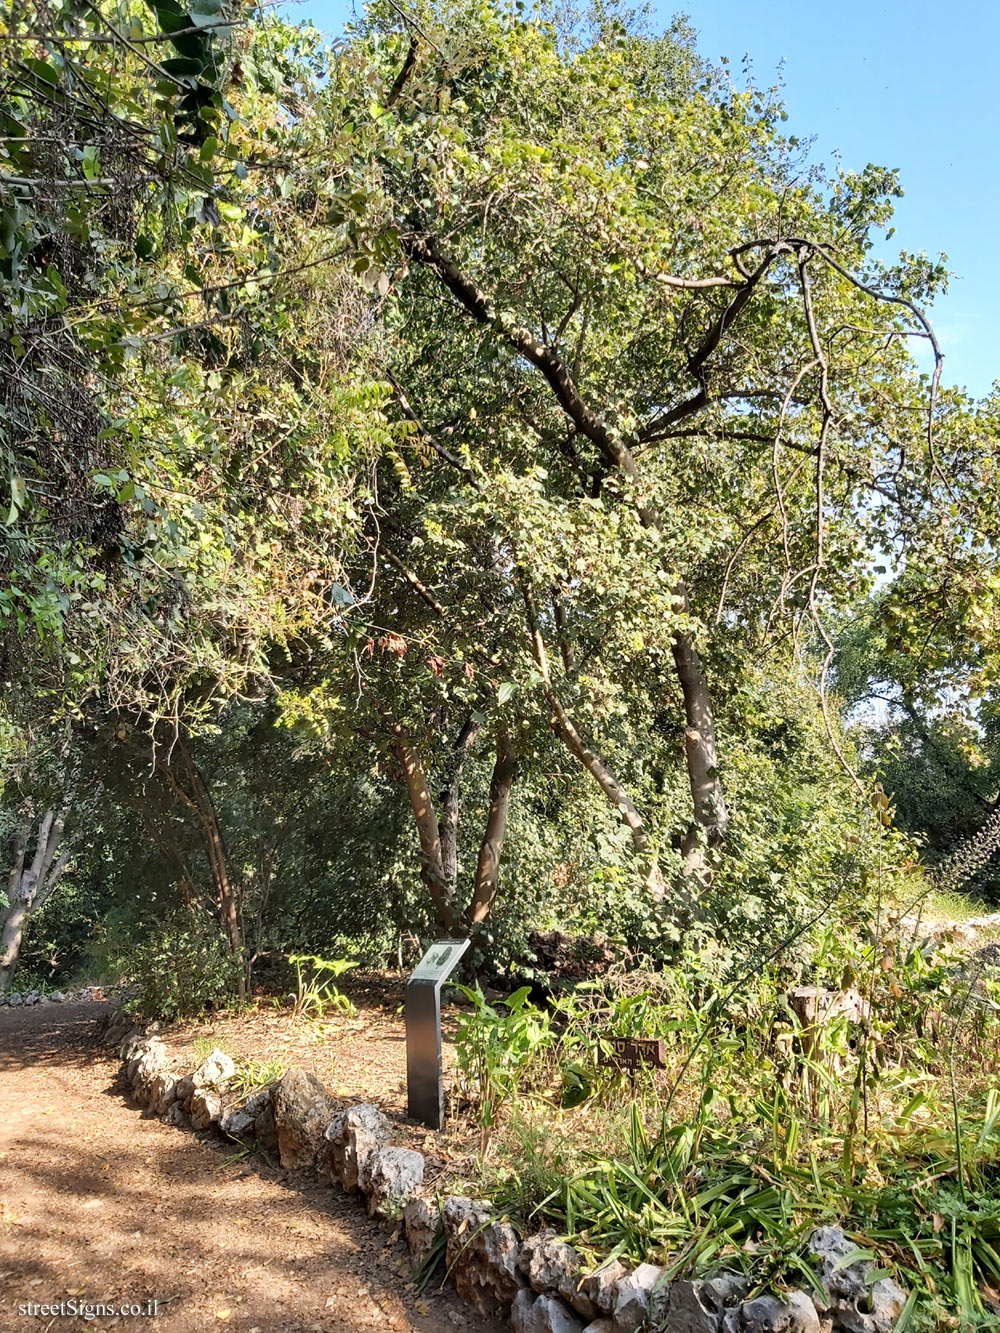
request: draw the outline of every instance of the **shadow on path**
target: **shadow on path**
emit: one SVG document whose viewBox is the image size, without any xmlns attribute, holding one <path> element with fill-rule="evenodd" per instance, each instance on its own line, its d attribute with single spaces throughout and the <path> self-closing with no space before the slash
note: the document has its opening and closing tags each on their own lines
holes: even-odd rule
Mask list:
<svg viewBox="0 0 1000 1333">
<path fill-rule="evenodd" d="M 52 1317 L 18 1318 L 18 1304 L 67 1301 L 160 1302 L 157 1328 L 179 1332 L 228 1327 L 247 1333 L 384 1333 L 496 1333 L 501 1326 L 481 1320 L 448 1291 L 419 1297 L 411 1288 L 408 1254 L 351 1199 L 310 1177 L 267 1166 L 259 1158 L 235 1160 L 231 1147 L 163 1124 L 127 1103 L 116 1090 L 118 1066 L 94 1041 L 95 1022 L 103 1007 L 92 1004 L 0 1011 L 0 1330 L 46 1328 Z M 143 1318 L 55 1319 L 55 1329 L 142 1327 Z"/>
</svg>

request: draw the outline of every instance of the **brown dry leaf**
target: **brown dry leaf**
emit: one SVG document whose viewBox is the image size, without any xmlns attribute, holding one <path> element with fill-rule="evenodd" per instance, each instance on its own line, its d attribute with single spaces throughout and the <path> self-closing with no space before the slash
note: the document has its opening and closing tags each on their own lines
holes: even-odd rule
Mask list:
<svg viewBox="0 0 1000 1333">
<path fill-rule="evenodd" d="M 945 1220 L 943 1216 L 939 1213 L 935 1212 L 933 1215 L 933 1230 L 936 1235 L 943 1229 Z"/>
</svg>

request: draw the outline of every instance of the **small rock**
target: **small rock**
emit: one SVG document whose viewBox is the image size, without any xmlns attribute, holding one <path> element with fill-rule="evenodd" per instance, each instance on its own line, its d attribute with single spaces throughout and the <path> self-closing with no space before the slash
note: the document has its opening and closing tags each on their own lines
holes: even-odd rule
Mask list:
<svg viewBox="0 0 1000 1333">
<path fill-rule="evenodd" d="M 507 1312 L 517 1294 L 526 1284 L 518 1269 L 519 1247 L 516 1235 L 508 1222 L 494 1219 L 487 1203 L 453 1195 L 442 1204 L 442 1215 L 446 1239 L 446 1262 L 460 1296 L 471 1303 L 484 1316 Z"/>
<path fill-rule="evenodd" d="M 520 1270 L 527 1276 L 532 1287 L 538 1293 L 554 1291 L 578 1313 L 591 1321 L 597 1313 L 593 1300 L 581 1289 L 581 1259 L 579 1253 L 569 1244 L 559 1241 L 551 1229 L 527 1238 L 522 1242 L 519 1264 Z"/>
<path fill-rule="evenodd" d="M 287 1071 L 279 1082 L 272 1087 L 271 1096 L 280 1162 L 284 1166 L 292 1169 L 314 1166 L 325 1146 L 324 1131 L 332 1118 L 334 1107 L 322 1083 L 311 1074 L 294 1068 Z"/>
<path fill-rule="evenodd" d="M 368 1197 L 368 1215 L 384 1218 L 398 1216 L 405 1202 L 423 1182 L 425 1159 L 421 1153 L 406 1148 L 383 1146 L 377 1148 L 369 1154 L 359 1170 L 359 1184 Z"/>
<path fill-rule="evenodd" d="M 892 1333 L 907 1296 L 891 1278 L 882 1278 L 871 1284 L 867 1281 L 873 1265 L 869 1260 L 862 1259 L 848 1264 L 842 1263 L 857 1247 L 839 1227 L 827 1226 L 815 1230 L 810 1238 L 809 1249 L 826 1295 L 825 1303 L 817 1298 L 816 1305 L 820 1314 L 829 1318 L 836 1333 Z"/>
<path fill-rule="evenodd" d="M 175 1091 L 176 1099 L 187 1107 L 190 1107 L 191 1100 L 196 1090 L 196 1083 L 193 1075 L 186 1075 L 176 1080 Z"/>
<path fill-rule="evenodd" d="M 762 1295 L 741 1305 L 737 1319 L 737 1327 L 744 1333 L 821 1333 L 821 1323 L 814 1304 L 805 1293 L 795 1290 L 779 1296 L 771 1294 Z"/>
<path fill-rule="evenodd" d="M 167 1067 L 167 1053 L 163 1042 L 159 1038 L 153 1037 L 146 1039 L 134 1048 L 134 1053 L 127 1066 L 126 1077 L 133 1088 L 138 1093 L 149 1086 L 154 1078 Z M 147 1100 L 142 1095 L 139 1100 Z"/>
<path fill-rule="evenodd" d="M 677 1280 L 670 1285 L 665 1322 L 673 1333 L 715 1333 L 719 1333 L 726 1310 L 739 1304 L 747 1294 L 748 1282 L 741 1274 L 723 1273 L 709 1279 Z M 663 1321 L 652 1319 L 654 1329 Z"/>
<path fill-rule="evenodd" d="M 429 1258 L 442 1224 L 440 1210 L 435 1197 L 418 1194 L 406 1201 L 403 1212 L 406 1241 L 415 1266 L 419 1271 Z"/>
<path fill-rule="evenodd" d="M 615 1304 L 613 1312 L 613 1326 L 616 1333 L 634 1333 L 649 1319 L 651 1297 L 654 1289 L 664 1276 L 665 1269 L 646 1263 L 640 1265 L 632 1272 L 618 1281 L 615 1290 Z"/>
<path fill-rule="evenodd" d="M 230 1138 L 237 1139 L 253 1135 L 256 1118 L 256 1112 L 252 1112 L 244 1105 L 239 1104 L 228 1107 L 223 1111 L 219 1121 L 219 1128 L 221 1133 Z"/>
<path fill-rule="evenodd" d="M 628 1272 L 626 1266 L 618 1260 L 614 1260 L 582 1279 L 580 1283 L 580 1292 L 593 1303 L 596 1308 L 605 1314 L 611 1314 L 615 1306 L 617 1284 Z"/>
<path fill-rule="evenodd" d="M 144 1033 L 140 1028 L 133 1026 L 123 1038 L 119 1050 L 121 1060 L 127 1062 L 131 1060 L 145 1039 Z"/>
<path fill-rule="evenodd" d="M 176 1097 L 184 1106 L 186 1110 L 191 1111 L 194 1095 L 201 1090 L 223 1088 L 236 1071 L 233 1059 L 221 1051 L 215 1048 L 195 1071 L 178 1079 L 175 1090 Z"/>
<path fill-rule="evenodd" d="M 583 1333 L 583 1325 L 553 1293 L 537 1295 L 529 1288 L 523 1288 L 517 1294 L 511 1307 L 510 1322 L 512 1333 Z"/>
<path fill-rule="evenodd" d="M 216 1048 L 205 1059 L 196 1071 L 193 1076 L 196 1087 L 218 1087 L 226 1084 L 235 1075 L 235 1063 L 229 1055 Z"/>
<path fill-rule="evenodd" d="M 167 1070 L 162 1070 L 154 1076 L 148 1087 L 147 1104 L 152 1111 L 159 1115 L 163 1115 L 176 1100 L 176 1078 Z"/>
<path fill-rule="evenodd" d="M 52 1003 L 64 1003 L 66 998 L 64 993 L 60 991 L 53 991 L 49 998 Z"/>
<path fill-rule="evenodd" d="M 254 1135 L 259 1145 L 267 1152 L 278 1152 L 278 1137 L 273 1107 L 269 1097 L 267 1104 L 256 1114 L 254 1126 Z"/>
<path fill-rule="evenodd" d="M 334 1116 L 326 1128 L 324 1137 L 329 1146 L 324 1155 L 320 1170 L 329 1178 L 339 1182 L 347 1193 L 357 1193 L 361 1167 L 371 1153 L 388 1139 L 390 1130 L 389 1122 L 378 1107 L 369 1103 L 360 1103 Z"/>
<path fill-rule="evenodd" d="M 183 1105 L 179 1100 L 175 1100 L 168 1108 L 166 1112 L 162 1117 L 164 1123 L 182 1127 L 186 1126 L 190 1123 L 189 1118 L 184 1109 Z"/>
<path fill-rule="evenodd" d="M 221 1098 L 211 1088 L 199 1088 L 193 1095 L 190 1108 L 191 1124 L 195 1130 L 204 1131 L 219 1123 L 222 1112 Z"/>
</svg>

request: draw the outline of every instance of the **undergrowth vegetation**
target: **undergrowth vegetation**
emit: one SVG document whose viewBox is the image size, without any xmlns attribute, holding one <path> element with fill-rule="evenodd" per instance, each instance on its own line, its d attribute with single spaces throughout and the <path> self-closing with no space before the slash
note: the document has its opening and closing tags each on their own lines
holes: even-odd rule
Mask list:
<svg viewBox="0 0 1000 1333">
<path fill-rule="evenodd" d="M 912 1293 L 898 1327 L 988 1326 L 1000 1312 L 1000 986 L 989 946 L 978 956 L 938 938 L 915 937 L 896 919 L 873 915 L 847 930 L 843 919 L 815 929 L 805 958 L 765 957 L 730 980 L 707 954 L 656 972 L 620 971 L 533 1004 L 526 986 L 490 1004 L 479 990 L 466 991 L 473 1007 L 461 1017 L 457 1044 L 468 1112 L 480 1129 L 483 1166 L 474 1188 L 486 1191 L 527 1228 L 550 1224 L 596 1263 L 610 1257 L 664 1264 L 672 1275 L 698 1275 L 724 1268 L 744 1270 L 760 1285 L 816 1283 L 804 1253 L 809 1234 L 818 1224 L 838 1222 L 877 1263 L 872 1280 L 887 1269 Z M 664 1042 L 666 1069 L 623 1070 L 613 1059 L 610 1036 L 656 1037 Z M 805 1025 L 789 994 L 815 986 L 821 1012 Z M 856 1010 L 825 1019 L 821 1005 L 855 995 Z"/>
<path fill-rule="evenodd" d="M 0 413 L 4 427 L 0 490 L 0 996 L 82 973 L 126 983 L 134 1009 L 170 1022 L 267 997 L 318 1045 L 354 1018 L 340 978 L 356 963 L 404 974 L 434 939 L 467 939 L 458 1089 L 482 1165 L 472 1181 L 531 1225 L 548 1221 L 593 1257 L 659 1258 L 673 1273 L 736 1265 L 760 1282 L 808 1282 L 803 1239 L 817 1220 L 839 1221 L 914 1293 L 900 1325 L 1000 1318 L 997 952 L 929 938 L 920 918 L 964 918 L 1000 891 L 1000 386 L 979 402 L 951 381 L 927 312 L 950 278 L 927 236 L 891 255 L 897 173 L 869 162 L 823 167 L 786 128 L 778 93 L 705 58 L 683 18 L 659 32 L 624 0 L 367 0 L 335 44 L 279 7 L 165 0 L 16 0 L 0 20 Z M 662 1041 L 664 1067 L 622 1072 L 611 1040 Z M 553 934 L 584 941 L 575 957 L 555 957 Z M 242 1065 L 242 1089 L 276 1072 Z"/>
</svg>

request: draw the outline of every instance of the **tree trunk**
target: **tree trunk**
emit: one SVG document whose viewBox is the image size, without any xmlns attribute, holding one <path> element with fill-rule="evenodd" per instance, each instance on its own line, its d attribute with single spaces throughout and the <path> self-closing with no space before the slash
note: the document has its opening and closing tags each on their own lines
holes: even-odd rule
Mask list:
<svg viewBox="0 0 1000 1333">
<path fill-rule="evenodd" d="M 9 988 L 17 967 L 25 927 L 30 917 L 49 900 L 64 872 L 69 860 L 71 846 L 66 848 L 56 862 L 56 855 L 63 841 L 72 794 L 68 793 L 61 808 L 50 807 L 44 812 L 35 835 L 35 844 L 30 863 L 25 867 L 27 846 L 31 831 L 30 823 L 17 832 L 12 841 L 12 863 L 8 881 L 8 906 L 0 932 L 0 993 Z"/>
<path fill-rule="evenodd" d="M 533 655 L 541 675 L 552 715 L 552 725 L 555 732 L 582 766 L 594 779 L 607 799 L 616 809 L 629 830 L 635 850 L 648 865 L 647 887 L 656 898 L 664 897 L 664 885 L 643 817 L 632 801 L 627 791 L 604 759 L 586 743 L 560 701 L 551 681 L 546 648 L 539 624 L 532 591 L 526 580 L 522 579 L 521 585 Z"/>
<path fill-rule="evenodd" d="M 713 706 L 699 657 L 688 636 L 677 634 L 674 639 L 672 651 L 682 690 L 685 712 L 685 749 L 694 816 L 682 842 L 685 876 L 704 879 L 708 863 L 708 854 L 723 844 L 728 823 L 728 815 L 719 778 Z"/>
<path fill-rule="evenodd" d="M 685 870 L 701 878 L 705 867 L 705 847 L 720 847 L 725 841 L 728 817 L 719 774 L 714 710 L 696 646 L 688 633 L 676 632 L 673 654 L 685 707 L 685 756 L 691 794 L 693 819 L 684 839 Z M 622 473 L 632 484 L 632 502 L 643 526 L 664 534 L 664 519 L 650 499 L 632 449 L 583 398 L 571 372 L 553 347 L 540 342 L 529 329 L 504 322 L 502 336 L 513 351 L 534 366 L 548 385 L 560 407 L 579 432 L 597 447 L 606 465 Z M 402 248 L 411 260 L 428 268 L 479 324 L 500 326 L 490 297 L 441 250 L 433 234 L 405 237 Z M 708 356 L 743 309 L 779 251 L 772 250 L 742 284 L 688 365 L 692 374 L 699 376 Z M 667 412 L 658 424 L 662 427 L 674 423 L 705 407 L 709 399 L 703 384 L 693 397 Z M 690 611 L 686 584 L 678 579 L 673 595 L 682 614 Z"/>
<path fill-rule="evenodd" d="M 434 906 L 438 922 L 446 934 L 451 934 L 455 925 L 455 911 L 448 892 L 448 882 L 442 856 L 440 829 L 428 783 L 419 755 L 403 727 L 397 725 L 394 729 L 393 752 L 403 768 L 409 798 L 417 829 L 420 846 L 420 876 Z"/>
<path fill-rule="evenodd" d="M 4 920 L 0 941 L 0 994 L 8 989 L 16 970 L 24 928 L 30 913 L 30 902 L 26 899 L 20 898 L 12 902 Z"/>
<path fill-rule="evenodd" d="M 472 926 L 486 921 L 493 909 L 499 886 L 499 871 L 507 827 L 510 797 L 517 770 L 516 759 L 507 734 L 501 729 L 497 736 L 496 759 L 491 779 L 488 817 L 479 853 L 472 899 L 465 915 Z"/>
<path fill-rule="evenodd" d="M 238 898 L 228 872 L 228 858 L 219 817 L 210 793 L 186 743 L 181 739 L 178 744 L 185 764 L 216 890 L 220 921 L 226 934 L 232 954 L 238 960 L 238 999 L 245 1001 L 247 993 L 246 960 L 240 920 Z"/>
<path fill-rule="evenodd" d="M 158 753 L 155 758 L 156 767 L 174 793 L 192 810 L 202 836 L 215 892 L 218 919 L 227 939 L 231 953 L 237 961 L 237 993 L 241 1003 L 247 998 L 247 964 L 240 919 L 238 893 L 229 876 L 227 853 L 221 823 L 210 792 L 197 765 L 187 740 L 180 736 L 175 739 L 173 746 L 180 758 L 183 782 L 178 774 L 172 752 L 165 757 Z"/>
<path fill-rule="evenodd" d="M 439 834 L 442 869 L 445 881 L 447 898 L 453 903 L 456 895 L 458 875 L 458 838 L 461 779 L 466 755 L 479 734 L 482 726 L 469 715 L 463 725 L 452 747 L 449 766 L 440 800 Z"/>
</svg>

